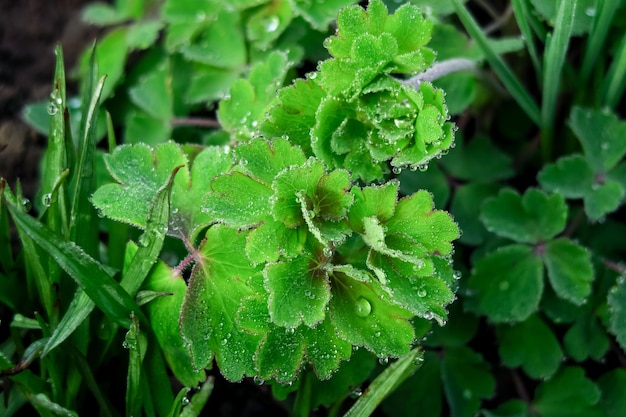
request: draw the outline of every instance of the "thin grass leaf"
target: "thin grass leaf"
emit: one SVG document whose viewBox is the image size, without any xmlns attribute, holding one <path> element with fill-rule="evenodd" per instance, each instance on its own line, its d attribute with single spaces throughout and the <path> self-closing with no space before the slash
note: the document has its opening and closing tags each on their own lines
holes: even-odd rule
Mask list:
<svg viewBox="0 0 626 417">
<path fill-rule="evenodd" d="M 420 348 L 415 348 L 390 365 L 372 381 L 367 390 L 357 401 L 343 417 L 365 417 L 370 416 L 383 400 L 398 386 L 421 366 L 423 359 L 423 354 Z"/>
<path fill-rule="evenodd" d="M 542 64 L 535 46 L 534 37 L 529 21 L 530 11 L 526 0 L 512 0 L 511 4 L 513 8 L 515 18 L 526 45 L 535 70 L 536 74 L 542 74 Z"/>
<path fill-rule="evenodd" d="M 586 85 L 590 74 L 600 55 L 603 50 L 607 35 L 611 26 L 611 23 L 620 4 L 622 0 L 597 0 L 596 11 L 589 36 L 587 40 L 579 78 L 579 85 Z"/>
<path fill-rule="evenodd" d="M 199 391 L 194 394 L 189 404 L 185 407 L 183 409 L 179 417 L 198 417 L 206 404 L 212 392 L 214 385 L 214 377 L 209 377 L 202 385 Z"/>
<path fill-rule="evenodd" d="M 626 34 L 624 34 L 621 40 L 613 61 L 608 71 L 602 91 L 603 91 L 603 103 L 612 109 L 616 106 L 623 94 L 626 87 Z"/>
<path fill-rule="evenodd" d="M 73 363 L 81 374 L 82 378 L 94 397 L 98 405 L 99 415 L 103 417 L 110 417 L 114 416 L 110 403 L 101 389 L 93 374 L 88 362 L 84 355 L 79 351 L 73 347 L 70 347 L 70 352 Z"/>
<path fill-rule="evenodd" d="M 91 94 L 89 105 L 82 117 L 84 124 L 81 128 L 82 134 L 79 149 L 79 158 L 75 169 L 73 198 L 70 221 L 70 239 L 85 250 L 91 256 L 96 256 L 98 249 L 98 235 L 94 233 L 84 233 L 85 230 L 97 230 L 98 218 L 95 214 L 95 209 L 88 199 L 96 187 L 95 168 L 95 162 L 97 138 L 96 133 L 98 105 L 106 77 L 104 75 L 95 86 Z"/>
<path fill-rule="evenodd" d="M 187 396 L 191 390 L 188 386 L 180 390 L 172 403 L 171 408 L 166 417 L 176 417 L 180 416 L 183 405 L 188 404 L 189 400 Z"/>
<path fill-rule="evenodd" d="M 541 130 L 542 134 L 541 147 L 542 154 L 544 161 L 549 161 L 551 157 L 554 134 L 554 126 L 557 109 L 557 100 L 559 92 L 561 79 L 561 75 L 572 31 L 574 20 L 577 0 L 560 2 L 553 34 L 547 38 L 545 59 L 544 64 L 541 118 Z"/>
<path fill-rule="evenodd" d="M 10 230 L 7 210 L 3 203 L 3 199 L 0 199 L 0 253 L 4 255 L 0 257 L 0 271 L 5 271 L 7 272 L 13 270 L 14 265 L 13 252 L 11 244 L 11 234 Z M 0 187 L 0 194 L 2 193 L 2 189 Z M 2 298 L 1 294 L 0 298 Z"/>
<path fill-rule="evenodd" d="M 493 49 L 490 43 L 474 19 L 459 0 L 452 0 L 454 7 L 459 18 L 467 31 L 481 49 L 484 54 L 486 59 L 496 74 L 518 104 L 533 122 L 539 126 L 541 121 L 541 116 L 539 108 L 523 85 L 504 61 Z"/>
<path fill-rule="evenodd" d="M 38 251 L 34 242 L 23 229 L 18 226 L 17 231 L 22 248 L 27 280 L 37 291 L 39 299 L 43 306 L 46 314 L 46 317 L 50 323 L 54 322 L 58 313 L 55 307 L 55 298 L 52 292 L 53 285 L 42 263 L 43 260 Z M 19 201 L 15 208 L 20 211 L 26 216 L 26 206 L 31 203 L 21 195 L 21 187 L 18 182 L 16 202 Z M 8 190 L 5 180 L 1 179 L 0 190 L 2 194 L 3 205 L 11 211 L 10 207 L 6 205 L 6 201 L 3 197 Z"/>
<path fill-rule="evenodd" d="M 130 325 L 130 318 L 131 312 L 143 316 L 132 298 L 112 277 L 111 271 L 85 253 L 82 249 L 75 244 L 64 240 L 44 225 L 21 210 L 15 197 L 6 188 L 2 194 L 10 213 L 16 225 L 59 264 L 85 291 L 100 309 L 115 322 L 127 329 Z"/>
<path fill-rule="evenodd" d="M 132 296 L 135 296 L 138 290 L 156 261 L 161 251 L 168 228 L 170 208 L 170 196 L 174 179 L 177 173 L 182 166 L 178 166 L 172 172 L 167 182 L 158 190 L 149 207 L 146 224 L 146 230 L 139 238 L 139 248 L 127 270 L 124 271 L 121 282 L 122 287 Z"/>
<path fill-rule="evenodd" d="M 126 414 L 128 417 L 141 415 L 143 400 L 141 393 L 142 363 L 146 353 L 147 347 L 147 337 L 140 331 L 139 322 L 133 315 L 131 326 L 125 337 L 124 345 L 129 351 L 129 361 L 127 379 L 126 402 Z"/>
<path fill-rule="evenodd" d="M 88 295 L 84 292 L 82 288 L 78 288 L 77 291 L 70 304 L 67 311 L 53 332 L 46 345 L 41 356 L 45 356 L 64 341 L 80 326 L 93 310 L 95 304 Z"/>
<path fill-rule="evenodd" d="M 152 405 L 158 416 L 167 416 L 174 400 L 174 395 L 172 386 L 170 372 L 163 372 L 168 368 L 157 340 L 154 338 L 154 332 L 149 333 L 148 349 L 143 364 L 143 371 L 146 376 L 145 380 L 149 381 L 148 388 L 148 392 L 152 399 Z"/>
</svg>

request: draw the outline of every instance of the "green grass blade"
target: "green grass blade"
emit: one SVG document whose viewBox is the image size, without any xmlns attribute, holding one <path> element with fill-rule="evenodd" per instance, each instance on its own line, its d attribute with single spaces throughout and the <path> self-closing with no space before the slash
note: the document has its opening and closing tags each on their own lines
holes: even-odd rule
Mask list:
<svg viewBox="0 0 626 417">
<path fill-rule="evenodd" d="M 610 108 L 614 108 L 617 104 L 622 96 L 626 87 L 626 34 L 624 34 L 616 51 L 614 59 L 607 73 L 604 85 L 602 89 L 604 98 L 603 103 Z"/>
<path fill-rule="evenodd" d="M 142 367 L 142 363 L 146 353 L 147 347 L 147 338 L 140 330 L 138 321 L 133 315 L 131 326 L 125 337 L 124 345 L 129 351 L 129 361 L 127 379 L 126 402 L 126 415 L 129 417 L 141 415 L 143 396 L 139 394 L 141 389 Z"/>
<path fill-rule="evenodd" d="M 586 45 L 579 78 L 579 85 L 586 85 L 592 70 L 601 54 L 613 19 L 615 15 L 615 10 L 617 10 L 622 0 L 597 0 L 596 13 L 593 20 L 592 27 Z"/>
<path fill-rule="evenodd" d="M 3 203 L 2 199 L 0 199 L 0 252 L 3 256 L 0 256 L 0 271 L 4 271 L 7 272 L 13 270 L 14 265 L 13 252 L 11 244 L 11 236 L 8 218 L 8 213 L 6 208 Z M 2 194 L 2 189 L 5 183 L 0 184 L 0 194 Z"/>
<path fill-rule="evenodd" d="M 189 404 L 185 407 L 183 409 L 179 417 L 198 417 L 206 404 L 209 398 L 214 386 L 214 377 L 209 377 L 202 385 L 199 392 L 196 392 L 193 396 Z"/>
<path fill-rule="evenodd" d="M 84 290 L 100 309 L 115 322 L 126 328 L 130 326 L 130 316 L 132 312 L 141 316 L 140 310 L 130 295 L 112 278 L 112 274 L 101 264 L 85 253 L 82 249 L 72 242 L 66 241 L 53 232 L 47 227 L 19 209 L 17 199 L 5 188 L 3 196 L 15 224 L 20 228 L 40 247 L 54 259 Z"/>
<path fill-rule="evenodd" d="M 407 378 L 417 370 L 421 366 L 423 359 L 423 354 L 420 348 L 416 348 L 390 365 L 372 381 L 367 390 L 357 401 L 343 417 L 365 417 L 370 416 L 383 400 Z"/>
<path fill-rule="evenodd" d="M 53 332 L 45 346 L 43 351 L 42 356 L 46 355 L 68 338 L 84 321 L 94 309 L 95 304 L 83 290 L 79 288 L 72 300 L 65 314 Z"/>
<path fill-rule="evenodd" d="M 175 175 L 182 166 L 179 166 L 173 170 L 167 182 L 158 190 L 149 207 L 148 212 L 146 229 L 144 233 L 139 239 L 139 248 L 133 259 L 128 267 L 124 272 L 121 282 L 122 287 L 134 297 L 158 258 L 161 251 L 168 228 L 170 207 L 170 195 Z"/>
<path fill-rule="evenodd" d="M 46 262 L 38 251 L 35 244 L 28 234 L 16 223 L 16 227 L 21 245 L 22 246 L 27 282 L 36 289 L 39 299 L 43 306 L 46 314 L 46 318 L 50 323 L 54 322 L 58 312 L 55 306 L 55 298 L 52 292 L 53 286 L 49 275 L 44 267 L 43 262 Z M 18 184 L 15 209 L 27 217 L 25 205 L 30 204 L 21 194 L 21 190 Z M 3 196 L 9 191 L 4 181 L 0 187 Z M 6 200 L 3 198 L 3 203 L 11 212 L 11 208 L 6 204 Z"/>
<path fill-rule="evenodd" d="M 559 92 L 561 79 L 561 75 L 572 31 L 577 0 L 561 1 L 558 10 L 553 34 L 547 38 L 545 59 L 544 66 L 541 117 L 541 130 L 542 134 L 541 147 L 542 154 L 544 161 L 549 161 L 551 158 L 555 119 L 557 110 L 557 100 Z"/>
<path fill-rule="evenodd" d="M 525 0 L 512 0 L 511 4 L 513 8 L 515 18 L 526 45 L 535 70 L 536 74 L 542 74 L 542 64 L 535 46 L 534 37 L 529 21 L 529 17 L 530 13 L 528 5 Z"/>
<path fill-rule="evenodd" d="M 89 196 L 94 192 L 96 184 L 95 174 L 96 136 L 98 105 L 106 77 L 102 77 L 93 90 L 88 108 L 83 114 L 84 130 L 79 149 L 79 157 L 75 171 L 75 179 L 70 224 L 70 239 L 82 247 L 91 256 L 96 256 L 98 249 L 98 233 L 84 233 L 85 230 L 97 230 L 98 222 L 94 207 L 89 200 Z"/>
<path fill-rule="evenodd" d="M 474 19 L 459 0 L 452 0 L 456 12 L 463 25 L 473 39 L 483 52 L 486 59 L 503 84 L 518 104 L 534 123 L 539 126 L 541 121 L 541 116 L 539 108 L 523 85 L 504 61 L 493 49 L 485 35 Z"/>
</svg>

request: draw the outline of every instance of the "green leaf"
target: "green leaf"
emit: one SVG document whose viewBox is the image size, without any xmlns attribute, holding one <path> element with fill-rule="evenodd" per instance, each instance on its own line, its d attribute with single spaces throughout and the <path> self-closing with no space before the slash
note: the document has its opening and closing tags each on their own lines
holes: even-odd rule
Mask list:
<svg viewBox="0 0 626 417">
<path fill-rule="evenodd" d="M 196 104 L 213 101 L 214 100 L 224 98 L 227 94 L 231 85 L 240 78 L 240 69 L 220 68 L 195 62 L 191 66 L 190 73 L 194 75 L 190 80 L 184 96 L 185 102 L 189 104 Z"/>
<path fill-rule="evenodd" d="M 213 217 L 198 209 L 199 203 L 209 187 L 209 183 L 213 177 L 226 171 L 231 165 L 232 155 L 218 147 L 208 147 L 196 156 L 191 167 L 187 156 L 179 145 L 171 141 L 153 149 L 143 144 L 119 146 L 113 152 L 105 157 L 107 169 L 119 184 L 108 184 L 99 188 L 92 197 L 92 202 L 102 215 L 145 229 L 149 203 L 175 167 L 181 167 L 176 176 L 172 187 L 169 234 L 177 237 L 188 236 L 193 242 L 201 229 L 213 221 Z"/>
<path fill-rule="evenodd" d="M 310 130 L 315 124 L 317 110 L 326 94 L 312 78 L 306 80 L 298 79 L 290 86 L 279 90 L 276 102 L 270 109 L 266 118 L 260 127 L 262 134 L 268 138 L 273 138 L 286 136 L 293 144 L 300 146 L 306 155 L 312 155 Z"/>
<path fill-rule="evenodd" d="M 576 106 L 571 112 L 570 126 L 580 141 L 586 158 L 595 173 L 600 174 L 607 172 L 617 165 L 626 153 L 626 144 L 622 139 L 626 133 L 626 122 L 620 121 L 615 114 L 601 110 L 580 108 Z"/>
<path fill-rule="evenodd" d="M 495 197 L 486 201 L 482 208 L 480 218 L 488 230 L 500 236 L 522 243 L 537 243 L 549 240 L 564 229 L 567 217 L 567 208 L 562 195 L 558 194 L 549 195 L 537 189 L 530 188 L 521 196 L 515 191 L 511 189 L 504 189 Z"/>
<path fill-rule="evenodd" d="M 199 250 L 197 262 L 193 269 L 182 310 L 180 321 L 180 328 L 183 339 L 189 347 L 192 357 L 194 369 L 199 370 L 208 366 L 214 355 L 220 370 L 227 379 L 234 381 L 240 380 L 246 375 L 252 376 L 256 374 L 253 357 L 261 337 L 246 332 L 239 326 L 235 319 L 242 298 L 253 293 L 245 282 L 260 270 L 251 265 L 245 253 L 245 245 L 246 233 L 231 229 L 221 225 L 215 225 L 207 231 L 206 238 Z"/>
<path fill-rule="evenodd" d="M 219 68 L 240 68 L 246 63 L 246 48 L 244 36 L 241 26 L 239 13 L 234 11 L 223 9 L 217 13 L 216 17 L 206 26 L 190 44 L 183 45 L 179 50 L 187 59 Z"/>
<path fill-rule="evenodd" d="M 128 88 L 128 93 L 132 102 L 149 115 L 154 118 L 168 123 L 173 115 L 173 94 L 171 84 L 172 75 L 169 60 L 164 59 L 141 76 L 134 85 Z"/>
<path fill-rule="evenodd" d="M 599 378 L 597 383 L 602 392 L 602 397 L 601 401 L 607 413 L 607 417 L 624 417 L 626 414 L 626 397 L 624 397 L 623 393 L 626 388 L 626 372 L 622 369 L 616 369 L 606 373 Z"/>
<path fill-rule="evenodd" d="M 521 366 L 526 374 L 532 378 L 543 379 L 551 377 L 558 369 L 563 359 L 563 354 L 558 340 L 552 331 L 538 315 L 532 315 L 525 320 L 519 323 L 511 325 L 503 325 L 496 327 L 499 341 L 499 352 L 502 362 L 507 366 L 512 368 Z"/>
<path fill-rule="evenodd" d="M 456 145 L 441 162 L 446 171 L 456 178 L 468 181 L 473 181 L 481 183 L 487 183 L 509 178 L 514 174 L 512 167 L 512 162 L 511 158 L 496 147 L 488 137 L 480 135 L 475 137 L 467 143 L 457 140 Z"/>
<path fill-rule="evenodd" d="M 469 183 L 458 187 L 455 192 L 450 206 L 450 211 L 456 221 L 459 225 L 459 229 L 463 232 L 459 239 L 460 242 L 470 245 L 479 245 L 486 239 L 488 232 L 480 221 L 479 218 L 482 205 L 485 200 L 496 195 L 499 189 L 498 185 L 494 184 L 485 184 Z"/>
<path fill-rule="evenodd" d="M 115 8 L 107 4 L 95 2 L 86 6 L 83 10 L 81 18 L 84 22 L 100 26 L 106 26 L 120 23 L 127 19 L 128 17 Z"/>
<path fill-rule="evenodd" d="M 538 173 L 538 180 L 544 189 L 561 194 L 566 198 L 582 198 L 589 192 L 594 182 L 594 174 L 590 166 L 582 155 L 573 155 L 560 158 L 556 163 L 547 165 Z"/>
<path fill-rule="evenodd" d="M 265 285 L 269 293 L 269 311 L 272 322 L 281 327 L 294 328 L 301 324 L 312 327 L 324 319 L 328 302 L 330 298 L 330 287 L 327 274 L 320 268 L 315 266 L 317 259 L 316 254 L 305 252 L 290 261 L 267 265 L 264 271 Z"/>
<path fill-rule="evenodd" d="M 388 233 L 405 233 L 414 239 L 429 251 L 435 254 L 445 256 L 452 252 L 452 241 L 459 237 L 459 229 L 448 213 L 440 210 L 435 210 L 431 194 L 425 190 L 421 190 L 410 196 L 401 199 L 397 204 L 394 215 L 385 225 Z"/>
<path fill-rule="evenodd" d="M 539 414 L 545 417 L 599 417 L 604 415 L 604 412 L 599 405 L 600 395 L 600 391 L 597 385 L 585 377 L 584 369 L 577 367 L 566 367 L 549 380 L 544 382 L 538 386 L 532 406 Z"/>
<path fill-rule="evenodd" d="M 121 27 L 112 30 L 99 42 L 96 48 L 97 63 L 98 69 L 98 79 L 106 75 L 106 81 L 101 94 L 102 100 L 109 98 L 112 94 L 115 87 L 124 77 L 124 67 L 128 53 L 128 48 L 126 39 L 128 29 Z M 81 59 L 81 74 L 84 74 L 87 70 L 88 55 L 86 53 Z"/>
<path fill-rule="evenodd" d="M 581 362 L 591 358 L 595 360 L 601 360 L 606 354 L 609 348 L 610 343 L 605 330 L 598 321 L 594 315 L 587 314 L 577 320 L 567 332 L 563 339 L 565 348 L 569 356 L 576 361 Z"/>
<path fill-rule="evenodd" d="M 353 4 L 354 0 L 330 0 L 319 2 L 304 0 L 296 0 L 292 2 L 294 10 L 297 14 L 303 18 L 316 30 L 325 31 L 328 29 L 329 24 L 335 20 L 338 13 L 343 7 Z"/>
<path fill-rule="evenodd" d="M 580 35 L 588 32 L 591 27 L 592 21 L 596 11 L 596 0 L 577 0 L 574 9 L 575 9 L 573 22 L 572 33 L 575 35 Z M 538 14 L 547 22 L 551 25 L 555 27 L 559 2 L 555 0 L 542 1 L 536 0 L 530 0 L 530 2 Z"/>
<path fill-rule="evenodd" d="M 594 277 L 594 274 L 589 251 L 568 239 L 561 238 L 548 242 L 545 246 L 545 250 L 543 257 L 547 270 L 550 282 L 557 295 L 575 304 L 580 305 L 584 303 L 591 292 L 591 283 Z"/>
<path fill-rule="evenodd" d="M 522 245 L 511 245 L 500 248 L 476 262 L 468 282 L 467 307 L 477 313 L 488 316 L 492 322 L 518 322 L 524 320 L 537 310 L 543 290 L 543 267 L 540 256 L 534 253 L 532 248 Z"/>
<path fill-rule="evenodd" d="M 357 6 L 348 7 L 339 14 L 337 20 L 338 31 L 336 35 L 328 39 L 326 46 L 333 58 L 322 63 L 320 69 L 322 76 L 321 84 L 332 95 L 342 94 L 348 97 L 358 93 L 380 73 L 398 72 L 407 73 L 419 72 L 428 66 L 434 58 L 433 52 L 424 46 L 431 38 L 432 22 L 424 20 L 416 6 L 405 5 L 397 10 L 394 15 L 388 17 L 388 11 L 381 0 L 372 0 L 365 11 Z"/>
<path fill-rule="evenodd" d="M 143 21 L 137 22 L 130 26 L 127 35 L 127 44 L 129 49 L 134 50 L 132 49 L 144 50 L 155 44 L 158 38 L 159 33 L 164 26 L 164 22 L 160 21 Z"/>
<path fill-rule="evenodd" d="M 616 336 L 617 340 L 624 350 L 626 350 L 626 307 L 626 280 L 622 275 L 617 281 L 616 285 L 611 288 L 608 297 L 608 303 L 610 315 L 609 322 L 609 330 Z"/>
<path fill-rule="evenodd" d="M 621 205 L 625 192 L 621 184 L 616 181 L 608 179 L 603 183 L 592 186 L 591 191 L 584 197 L 585 211 L 591 220 L 599 220 L 606 214 L 614 211 Z"/>
<path fill-rule="evenodd" d="M 235 82 L 231 87 L 230 96 L 220 101 L 217 115 L 223 129 L 231 133 L 237 139 L 241 141 L 248 140 L 255 136 L 258 124 L 264 118 L 269 106 L 273 103 L 278 89 L 282 84 L 289 66 L 286 54 L 281 52 L 273 52 L 263 61 L 258 63 L 251 69 L 248 79 Z"/>
<path fill-rule="evenodd" d="M 414 193 L 419 190 L 428 190 L 432 193 L 434 203 L 436 207 L 447 207 L 451 192 L 450 183 L 446 173 L 442 170 L 438 164 L 430 164 L 420 167 L 413 166 L 408 170 L 404 169 L 397 177 L 400 182 L 400 192 L 405 195 L 409 195 Z M 423 170 L 426 166 L 429 169 Z"/>
<path fill-rule="evenodd" d="M 334 273 L 331 280 L 332 296 L 329 304 L 332 323 L 342 339 L 346 340 L 354 345 L 365 347 L 379 357 L 400 356 L 409 352 L 410 344 L 414 337 L 414 329 L 407 320 L 413 315 L 406 310 L 392 304 L 391 300 L 376 281 L 360 282 L 343 275 Z"/>
<path fill-rule="evenodd" d="M 268 3 L 262 7 L 255 10 L 246 21 L 246 31 L 247 37 L 258 49 L 265 50 L 282 34 L 292 21 L 293 14 L 292 3 L 287 1 L 282 1 L 275 3 Z"/>
<path fill-rule="evenodd" d="M 477 412 L 483 399 L 489 398 L 494 394 L 495 382 L 488 365 L 479 354 L 466 347 L 446 349 L 441 365 L 443 387 L 453 416 L 458 417 L 474 416 Z"/>
</svg>

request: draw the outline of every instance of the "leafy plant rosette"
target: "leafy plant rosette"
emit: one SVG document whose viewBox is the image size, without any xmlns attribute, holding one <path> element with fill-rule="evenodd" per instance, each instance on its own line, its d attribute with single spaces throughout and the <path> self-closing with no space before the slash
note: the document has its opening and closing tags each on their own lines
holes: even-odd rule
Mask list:
<svg viewBox="0 0 626 417">
<path fill-rule="evenodd" d="M 362 346 L 384 360 L 407 354 L 423 334 L 425 321 L 447 322 L 446 306 L 455 299 L 455 274 L 451 265 L 452 241 L 459 237 L 458 227 L 448 213 L 435 209 L 431 194 L 425 190 L 401 197 L 397 180 L 390 179 L 392 171 L 405 167 L 425 166 L 431 159 L 440 156 L 453 144 L 453 125 L 449 122 L 442 91 L 425 81 L 416 89 L 400 81 L 431 66 L 435 54 L 426 47 L 433 26 L 411 5 L 403 5 L 391 16 L 381 0 L 372 0 L 366 10 L 352 6 L 339 13 L 337 33 L 324 43 L 332 57 L 319 65 L 318 70 L 273 93 L 272 89 L 284 83 L 286 59 L 279 51 L 252 68 L 248 78 L 234 83 L 229 96 L 219 103 L 218 118 L 230 137 L 229 146 L 183 146 L 171 141 L 152 148 L 143 144 L 121 145 L 104 159 L 115 182 L 101 186 L 91 198 L 101 215 L 145 229 L 154 196 L 169 182 L 171 193 L 167 234 L 186 242 L 194 262 L 179 321 L 181 335 L 191 354 L 194 369 L 209 368 L 214 360 L 225 378 L 236 381 L 248 376 L 291 384 L 302 369 L 312 369 L 320 379 L 327 379 Z M 151 237 L 144 234 L 138 244 L 146 246 Z"/>
</svg>

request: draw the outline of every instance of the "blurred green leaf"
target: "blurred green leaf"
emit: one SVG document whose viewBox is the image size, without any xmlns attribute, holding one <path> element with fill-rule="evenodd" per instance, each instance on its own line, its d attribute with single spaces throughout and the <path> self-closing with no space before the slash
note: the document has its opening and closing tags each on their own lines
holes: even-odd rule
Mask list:
<svg viewBox="0 0 626 417">
<path fill-rule="evenodd" d="M 469 183 L 459 186 L 454 193 L 450 207 L 450 211 L 462 232 L 459 241 L 466 244 L 473 245 L 480 245 L 487 238 L 488 233 L 479 218 L 481 208 L 484 201 L 497 194 L 499 187 L 494 184 Z"/>
<path fill-rule="evenodd" d="M 511 245 L 500 248 L 496 251 L 489 254 L 475 263 L 472 273 L 467 284 L 469 288 L 466 297 L 466 306 L 475 312 L 486 315 L 494 322 L 518 322 L 524 320 L 538 309 L 539 302 L 543 291 L 543 265 L 539 256 L 533 252 L 532 248 L 522 245 Z"/>
<path fill-rule="evenodd" d="M 538 315 L 532 315 L 525 320 L 519 323 L 511 325 L 503 325 L 496 327 L 499 341 L 499 352 L 502 362 L 507 366 L 512 368 L 521 366 L 527 375 L 535 379 L 543 379 L 551 377 L 558 369 L 564 357 L 558 339 L 552 331 Z"/>
<path fill-rule="evenodd" d="M 599 378 L 597 383 L 602 392 L 602 397 L 601 402 L 605 409 L 608 417 L 622 417 L 626 416 L 626 398 L 623 394 L 626 389 L 626 372 L 622 369 L 616 369 L 606 373 Z"/>
<path fill-rule="evenodd" d="M 497 196 L 486 201 L 482 206 L 480 219 L 488 230 L 500 236 L 524 243 L 538 243 L 550 239 L 563 230 L 566 222 L 568 208 L 563 198 L 560 194 L 549 195 L 537 189 L 530 188 L 521 197 L 516 191 L 507 188 L 501 190 Z"/>
<path fill-rule="evenodd" d="M 622 275 L 618 280 L 615 286 L 612 287 L 609 293 L 608 302 L 610 315 L 609 324 L 609 330 L 616 336 L 617 340 L 624 350 L 626 347 L 626 278 Z"/>
<path fill-rule="evenodd" d="M 482 400 L 490 398 L 494 394 L 495 382 L 488 365 L 479 354 L 466 347 L 447 348 L 441 363 L 442 381 L 445 394 L 453 417 L 467 417 L 474 416 L 478 411 Z"/>
<path fill-rule="evenodd" d="M 604 411 L 600 406 L 599 402 L 601 393 L 597 385 L 586 377 L 583 369 L 578 367 L 566 367 L 552 378 L 540 384 L 537 388 L 532 406 L 541 415 L 545 417 L 599 417 L 604 416 Z"/>
<path fill-rule="evenodd" d="M 441 160 L 442 167 L 454 177 L 462 180 L 479 182 L 480 183 L 487 183 L 510 178 L 514 174 L 511 157 L 501 151 L 494 145 L 490 139 L 485 136 L 480 135 L 467 142 L 457 139 L 455 148 L 451 150 L 447 156 Z"/>
<path fill-rule="evenodd" d="M 594 315 L 587 314 L 577 320 L 567 332 L 563 339 L 565 349 L 568 355 L 576 361 L 581 362 L 590 358 L 598 360 L 605 356 L 609 348 L 610 342 L 605 330 Z"/>
<path fill-rule="evenodd" d="M 570 240 L 564 238 L 560 238 L 548 242 L 545 246 L 545 250 L 543 257 L 547 270 L 547 274 L 551 284 L 557 295 L 575 304 L 580 305 L 584 303 L 591 292 L 591 283 L 594 277 L 594 273 L 591 261 L 591 255 L 589 251 Z"/>
</svg>

